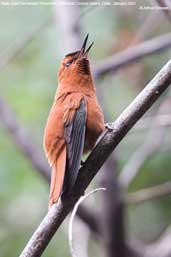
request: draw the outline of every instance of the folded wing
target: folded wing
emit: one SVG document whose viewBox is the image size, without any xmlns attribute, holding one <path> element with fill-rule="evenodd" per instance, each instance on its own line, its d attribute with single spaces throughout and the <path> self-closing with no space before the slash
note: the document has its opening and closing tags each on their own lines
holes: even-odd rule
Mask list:
<svg viewBox="0 0 171 257">
<path fill-rule="evenodd" d="M 65 128 L 64 131 L 64 135 L 66 143 L 67 159 L 67 164 L 65 178 L 64 187 L 64 191 L 70 191 L 75 183 L 77 178 L 79 169 L 84 146 L 85 138 L 86 123 L 87 113 L 86 103 L 84 98 L 80 99 L 79 105 L 74 111 L 74 108 L 71 108 L 71 112 L 73 112 L 73 113 L 69 115 L 64 124 Z"/>
</svg>

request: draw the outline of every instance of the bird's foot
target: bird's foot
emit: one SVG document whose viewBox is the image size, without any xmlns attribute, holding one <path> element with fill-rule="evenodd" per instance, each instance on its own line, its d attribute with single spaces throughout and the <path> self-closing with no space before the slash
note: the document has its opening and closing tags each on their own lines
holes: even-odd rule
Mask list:
<svg viewBox="0 0 171 257">
<path fill-rule="evenodd" d="M 80 164 L 81 166 L 82 167 L 85 163 L 85 161 L 81 160 Z"/>
<path fill-rule="evenodd" d="M 114 128 L 114 124 L 111 122 L 105 124 L 105 128 L 109 130 L 113 130 Z"/>
<path fill-rule="evenodd" d="M 103 131 L 98 138 L 95 144 L 95 146 L 100 142 L 105 135 L 107 131 Z M 105 126 L 105 128 L 111 131 L 115 128 L 114 127 L 113 123 L 106 123 Z"/>
</svg>

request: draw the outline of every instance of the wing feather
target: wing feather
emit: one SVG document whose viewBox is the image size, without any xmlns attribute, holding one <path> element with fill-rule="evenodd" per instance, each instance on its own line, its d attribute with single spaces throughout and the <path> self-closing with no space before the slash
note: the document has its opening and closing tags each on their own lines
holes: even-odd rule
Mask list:
<svg viewBox="0 0 171 257">
<path fill-rule="evenodd" d="M 74 113 L 73 119 L 68 122 L 65 122 L 65 134 L 64 132 L 67 149 L 67 168 L 65 182 L 65 190 L 70 191 L 75 183 L 77 177 L 83 151 L 85 139 L 85 134 L 86 124 L 87 112 L 86 103 L 84 99 L 84 98 L 80 100 L 80 104 L 78 108 L 75 111 L 75 115 Z"/>
</svg>

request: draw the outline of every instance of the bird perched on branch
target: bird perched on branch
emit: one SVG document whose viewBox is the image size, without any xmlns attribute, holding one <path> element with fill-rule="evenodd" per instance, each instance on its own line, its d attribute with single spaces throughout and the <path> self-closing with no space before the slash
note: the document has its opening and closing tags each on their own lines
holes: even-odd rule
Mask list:
<svg viewBox="0 0 171 257">
<path fill-rule="evenodd" d="M 102 112 L 96 97 L 96 92 L 90 68 L 90 63 L 88 57 L 88 53 L 94 42 L 86 49 L 86 46 L 88 38 L 88 33 L 80 50 L 66 55 L 60 65 L 58 77 L 58 86 L 53 104 L 48 117 L 44 135 L 44 147 L 47 158 L 52 168 L 49 202 L 49 208 L 59 199 L 63 191 L 69 193 L 74 185 L 77 178 L 79 168 L 81 161 L 82 154 L 87 151 L 92 149 L 95 144 L 98 137 L 105 129 L 103 113 Z"/>
</svg>

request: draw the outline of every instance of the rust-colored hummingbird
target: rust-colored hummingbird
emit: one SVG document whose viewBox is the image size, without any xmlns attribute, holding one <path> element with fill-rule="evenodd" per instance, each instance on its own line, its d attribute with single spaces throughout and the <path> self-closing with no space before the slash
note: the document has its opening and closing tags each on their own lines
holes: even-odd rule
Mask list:
<svg viewBox="0 0 171 257">
<path fill-rule="evenodd" d="M 82 155 L 85 152 L 92 149 L 95 144 L 98 137 L 105 130 L 104 117 L 96 96 L 96 90 L 94 85 L 90 67 L 90 63 L 88 56 L 89 51 L 93 44 L 92 42 L 86 51 L 86 46 L 88 38 L 88 33 L 80 50 L 66 55 L 60 65 L 58 77 L 58 86 L 55 97 L 47 122 L 44 135 L 44 146 L 45 152 L 52 169 L 49 203 L 49 208 L 56 202 L 57 202 L 62 192 L 70 192 L 75 182 L 77 177 Z"/>
</svg>

